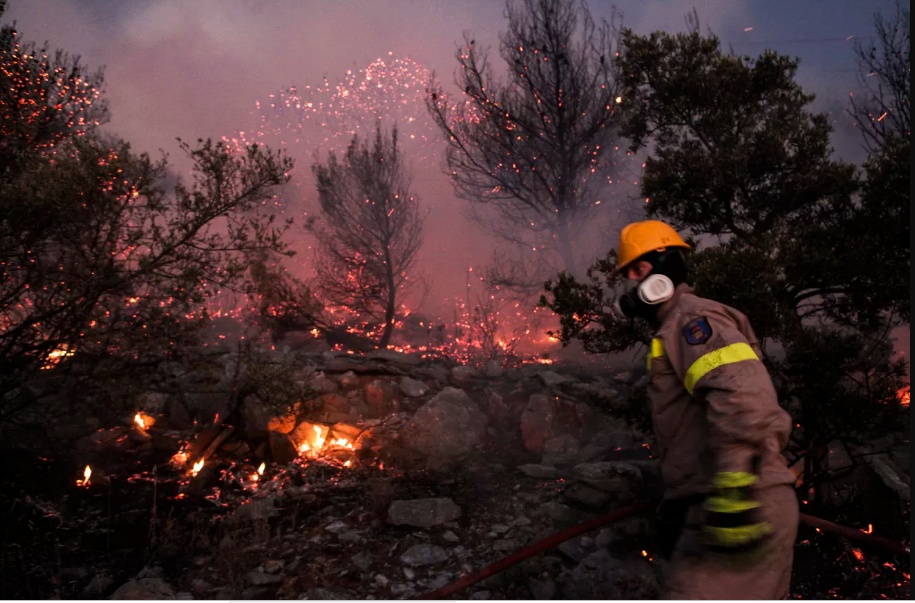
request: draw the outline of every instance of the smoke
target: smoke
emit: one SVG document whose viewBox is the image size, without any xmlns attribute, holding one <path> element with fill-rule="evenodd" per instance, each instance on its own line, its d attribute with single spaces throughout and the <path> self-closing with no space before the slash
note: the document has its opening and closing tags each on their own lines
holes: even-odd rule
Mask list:
<svg viewBox="0 0 915 603">
<path fill-rule="evenodd" d="M 255 0 L 150 0 L 142 3 L 113 0 L 11 0 L 5 22 L 15 21 L 24 38 L 80 55 L 91 69 L 106 66 L 106 92 L 113 114 L 107 129 L 131 142 L 136 151 L 169 153 L 179 172 L 186 171 L 174 138 L 281 138 L 279 115 L 265 117 L 267 104 L 294 85 L 299 95 L 327 103 L 338 90 L 320 93 L 321 86 L 350 87 L 353 94 L 365 83 L 364 72 L 377 61 L 412 61 L 419 76 L 433 71 L 446 85 L 452 81 L 455 48 L 464 31 L 471 31 L 480 47 L 490 47 L 493 66 L 499 69 L 498 34 L 505 26 L 503 2 L 489 0 L 430 2 L 423 0 L 352 0 L 266 3 Z M 800 79 L 805 87 L 820 94 L 820 108 L 831 102 L 838 128 L 850 123 L 841 115 L 856 69 L 851 36 L 872 35 L 874 11 L 892 9 L 891 0 L 868 3 L 851 0 L 834 0 L 826 11 L 820 3 L 691 0 L 687 2 L 619 3 L 624 25 L 642 34 L 655 30 L 686 31 L 686 15 L 695 7 L 702 31 L 712 30 L 736 53 L 756 56 L 767 47 L 801 57 Z M 468 268 L 473 266 L 475 279 L 490 260 L 496 243 L 463 217 L 464 202 L 455 198 L 442 170 L 440 134 L 431 129 L 421 143 L 406 138 L 404 147 L 413 166 L 415 194 L 430 211 L 421 258 L 422 269 L 434 280 L 428 304 L 439 302 L 439 311 L 447 312 L 447 299 L 465 296 Z M 370 88 L 361 91 L 364 104 L 348 104 L 340 115 L 314 113 L 314 119 L 337 119 L 334 129 L 314 124 L 297 143 L 284 139 L 297 160 L 297 187 L 290 193 L 305 211 L 314 206 L 315 194 L 309 185 L 311 163 L 359 129 L 355 124 L 361 106 L 363 122 L 372 123 L 377 116 L 396 118 L 402 131 L 427 127 L 406 118 L 423 119 L 418 87 L 424 83 L 420 77 L 396 92 L 400 103 L 380 110 Z M 641 160 L 635 160 L 613 197 L 621 204 L 608 204 L 606 221 L 631 217 L 636 204 Z M 598 227 L 588 245 L 595 258 L 616 244 L 615 233 Z M 856 138 L 843 129 L 840 154 L 854 155 Z M 596 18 L 610 18 L 611 5 L 593 0 L 589 3 Z M 299 225 L 301 255 L 295 261 L 306 266 L 309 241 Z"/>
</svg>

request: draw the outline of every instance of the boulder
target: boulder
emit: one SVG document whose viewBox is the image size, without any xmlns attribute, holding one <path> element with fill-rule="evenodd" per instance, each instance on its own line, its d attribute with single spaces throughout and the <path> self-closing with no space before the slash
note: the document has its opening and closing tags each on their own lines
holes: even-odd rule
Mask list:
<svg viewBox="0 0 915 603">
<path fill-rule="evenodd" d="M 451 387 L 446 387 L 428 402 L 419 408 L 401 431 L 401 439 L 407 447 L 434 461 L 448 461 L 468 454 L 483 441 L 486 431 L 487 418 L 463 390 Z"/>
</svg>

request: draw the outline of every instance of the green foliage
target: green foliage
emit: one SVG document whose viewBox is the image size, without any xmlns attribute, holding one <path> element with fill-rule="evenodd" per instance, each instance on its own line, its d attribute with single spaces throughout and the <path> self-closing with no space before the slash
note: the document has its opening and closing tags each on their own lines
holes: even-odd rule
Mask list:
<svg viewBox="0 0 915 603">
<path fill-rule="evenodd" d="M 93 104 L 99 92 L 78 61 L 22 49 L 6 28 L 0 38 L 1 85 L 0 113 L 5 119 L 0 153 L 6 169 L 0 175 L 0 423 L 16 422 L 19 411 L 30 410 L 31 417 L 41 397 L 57 393 L 47 384 L 64 375 L 83 384 L 70 390 L 82 403 L 92 398 L 91 391 L 114 387 L 107 379 L 129 381 L 136 377 L 131 367 L 150 367 L 166 358 L 179 358 L 189 352 L 207 318 L 206 301 L 226 289 L 243 290 L 250 254 L 257 251 L 287 252 L 281 237 L 288 224 L 278 225 L 257 210 L 288 177 L 291 160 L 258 146 L 236 150 L 208 140 L 180 146 L 191 162 L 194 182 L 168 185 L 167 163 L 134 153 L 126 142 L 97 135 L 91 129 L 105 114 Z M 78 412 L 89 417 L 99 410 L 80 406 Z"/>
<path fill-rule="evenodd" d="M 619 64 L 623 77 L 624 134 L 631 138 L 633 151 L 653 142 L 642 183 L 648 213 L 692 234 L 703 244 L 690 257 L 692 281 L 699 293 L 747 312 L 759 336 L 776 341 L 785 351 L 785 359 L 767 358 L 782 398 L 800 426 L 794 434 L 789 455 L 806 458 L 805 480 L 816 485 L 838 476 L 829 468 L 827 446 L 837 443 L 845 446 L 854 460 L 864 442 L 906 427 L 907 417 L 895 397 L 907 374 L 904 363 L 890 361 L 889 328 L 908 318 L 909 238 L 908 166 L 909 142 L 893 137 L 867 160 L 862 180 L 856 167 L 832 158 L 827 117 L 806 110 L 812 98 L 795 83 L 797 61 L 768 51 L 755 59 L 724 54 L 714 36 L 656 33 L 644 37 L 624 30 Z M 612 285 L 614 263 L 610 257 L 593 265 L 590 283 L 580 284 L 566 274 L 547 286 L 554 299 L 541 301 L 560 315 L 563 341 L 580 338 L 591 351 L 621 350 L 631 343 L 622 336 L 619 318 L 609 311 L 599 276 Z"/>
<path fill-rule="evenodd" d="M 616 296 L 614 292 L 622 283 L 622 276 L 614 273 L 617 261 L 616 250 L 611 250 L 606 257 L 597 261 L 587 271 L 588 282 L 580 282 L 567 272 L 560 273 L 555 280 L 547 281 L 545 288 L 553 298 L 541 295 L 538 306 L 549 308 L 559 316 L 560 332 L 547 331 L 550 336 L 557 337 L 565 344 L 576 338 L 582 343 L 585 350 L 591 353 L 607 353 L 623 351 L 638 343 L 647 343 L 651 337 L 647 326 L 643 321 L 632 322 L 614 309 Z"/>
</svg>

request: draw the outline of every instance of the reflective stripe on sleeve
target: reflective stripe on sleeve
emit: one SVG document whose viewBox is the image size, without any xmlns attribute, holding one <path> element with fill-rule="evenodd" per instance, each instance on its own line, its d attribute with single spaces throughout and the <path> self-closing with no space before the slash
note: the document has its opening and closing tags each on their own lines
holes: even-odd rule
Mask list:
<svg viewBox="0 0 915 603">
<path fill-rule="evenodd" d="M 750 344 L 741 342 L 729 345 L 704 354 L 693 363 L 686 372 L 684 379 L 684 385 L 687 391 L 692 394 L 695 386 L 702 377 L 712 370 L 721 366 L 747 360 L 759 360 Z"/>
<path fill-rule="evenodd" d="M 664 352 L 662 340 L 659 338 L 652 338 L 650 346 L 650 351 L 646 359 L 646 364 L 649 371 L 651 368 L 651 363 L 652 359 L 663 356 Z"/>
</svg>

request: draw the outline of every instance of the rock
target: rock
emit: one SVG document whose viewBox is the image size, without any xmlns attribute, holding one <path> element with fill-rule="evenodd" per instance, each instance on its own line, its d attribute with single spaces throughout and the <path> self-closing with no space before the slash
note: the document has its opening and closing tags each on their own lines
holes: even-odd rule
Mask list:
<svg viewBox="0 0 915 603">
<path fill-rule="evenodd" d="M 349 530 L 350 530 L 350 526 L 344 522 L 340 520 L 335 520 L 325 526 L 324 525 L 324 530 L 334 534 L 340 534 Z"/>
<path fill-rule="evenodd" d="M 275 505 L 275 496 L 270 496 L 265 498 L 253 498 L 246 504 L 237 506 L 233 516 L 236 520 L 256 522 L 257 521 L 264 521 L 278 514 L 279 512 Z"/>
<path fill-rule="evenodd" d="M 155 415 L 160 414 L 165 412 L 169 397 L 168 393 L 147 391 L 140 394 L 137 401 L 138 408 L 148 414 Z"/>
<path fill-rule="evenodd" d="M 428 498 L 424 499 L 400 500 L 392 502 L 388 510 L 387 522 L 394 525 L 408 525 L 418 527 L 429 527 L 442 524 L 456 519 L 461 516 L 461 509 L 449 498 Z"/>
<path fill-rule="evenodd" d="M 458 365 L 453 368 L 451 372 L 451 378 L 455 383 L 462 384 L 469 383 L 480 376 L 479 372 L 475 367 L 464 365 Z"/>
<path fill-rule="evenodd" d="M 563 496 L 568 500 L 585 505 L 589 507 L 597 509 L 605 507 L 610 501 L 614 499 L 614 494 L 599 490 L 583 483 L 574 483 L 563 492 Z"/>
<path fill-rule="evenodd" d="M 246 577 L 251 584 L 255 586 L 264 586 L 272 584 L 277 584 L 282 582 L 283 578 L 281 575 L 266 573 L 263 568 L 258 568 L 247 573 Z"/>
<path fill-rule="evenodd" d="M 541 578 L 534 578 L 530 579 L 528 586 L 530 590 L 532 599 L 537 600 L 551 600 L 555 597 L 557 589 L 555 581 L 547 575 Z"/>
<path fill-rule="evenodd" d="M 110 597 L 113 600 L 173 600 L 177 598 L 174 589 L 166 582 L 160 578 L 142 578 L 130 580 L 118 588 Z"/>
<path fill-rule="evenodd" d="M 337 590 L 320 587 L 315 587 L 307 590 L 303 598 L 310 600 L 354 600 L 357 598 L 354 594 L 341 589 Z"/>
<path fill-rule="evenodd" d="M 401 562 L 409 566 L 416 567 L 437 564 L 448 560 L 448 551 L 439 546 L 426 543 L 420 543 L 411 547 L 404 552 L 400 557 Z"/>
<path fill-rule="evenodd" d="M 559 470 L 554 466 L 538 464 L 524 464 L 517 467 L 524 474 L 534 478 L 543 479 L 556 479 L 559 475 Z"/>
<path fill-rule="evenodd" d="M 599 549 L 590 554 L 573 569 L 562 590 L 562 597 L 570 599 L 624 599 L 633 600 L 656 599 L 658 595 L 658 582 L 653 569 L 648 561 L 636 555 L 630 559 L 621 559 L 612 555 L 606 549 Z"/>
<path fill-rule="evenodd" d="M 454 532 L 450 530 L 446 530 L 442 535 L 442 539 L 448 542 L 454 543 L 459 542 L 459 538 Z"/>
<path fill-rule="evenodd" d="M 584 463 L 576 465 L 573 469 L 574 476 L 584 484 L 601 491 L 614 494 L 617 502 L 630 501 L 637 497 L 642 483 L 642 476 L 639 468 L 631 464 L 623 462 L 604 461 L 606 462 Z"/>
<path fill-rule="evenodd" d="M 544 385 L 548 387 L 551 387 L 574 382 L 577 380 L 571 376 L 561 375 L 552 371 L 546 370 L 540 372 L 537 376 Z"/>
<path fill-rule="evenodd" d="M 268 440 L 272 457 L 275 462 L 282 465 L 288 464 L 298 457 L 298 453 L 294 444 L 288 435 L 275 431 L 269 431 L 269 436 Z"/>
<path fill-rule="evenodd" d="M 546 442 L 562 434 L 573 433 L 579 430 L 574 409 L 554 397 L 550 397 L 545 394 L 532 394 L 520 417 L 520 428 L 525 448 L 532 452 L 543 453 Z"/>
<path fill-rule="evenodd" d="M 360 552 L 352 556 L 351 560 L 353 564 L 363 572 L 368 571 L 372 564 L 372 558 L 369 554 L 364 551 L 360 551 Z"/>
<path fill-rule="evenodd" d="M 365 385 L 364 390 L 365 403 L 368 408 L 370 416 L 377 417 L 383 417 L 393 408 L 393 387 L 390 382 L 377 379 Z"/>
<path fill-rule="evenodd" d="M 470 600 L 488 600 L 492 599 L 492 593 L 488 590 L 479 590 L 474 592 L 469 596 Z"/>
<path fill-rule="evenodd" d="M 340 386 L 345 389 L 351 389 L 357 387 L 359 384 L 359 378 L 356 373 L 351 370 L 339 376 L 337 380 Z"/>
<path fill-rule="evenodd" d="M 82 594 L 85 598 L 94 599 L 101 599 L 105 591 L 107 591 L 114 582 L 113 578 L 107 574 L 104 573 L 100 574 L 96 574 L 82 590 Z"/>
<path fill-rule="evenodd" d="M 593 518 L 593 515 L 587 514 L 555 501 L 550 501 L 541 505 L 540 512 L 561 525 L 569 525 Z"/>
<path fill-rule="evenodd" d="M 450 387 L 446 387 L 428 402 L 418 409 L 414 415 L 401 430 L 401 438 L 408 447 L 418 452 L 424 457 L 431 457 L 432 464 L 438 461 L 449 461 L 467 454 L 483 441 L 486 431 L 487 418 L 463 390 Z"/>
<path fill-rule="evenodd" d="M 397 350 L 380 349 L 373 350 L 366 354 L 366 360 L 379 360 L 401 365 L 405 367 L 412 367 L 421 364 L 423 361 L 419 356 L 396 351 Z"/>
<path fill-rule="evenodd" d="M 405 396 L 413 398 L 425 395 L 429 390 L 429 386 L 423 382 L 405 376 L 400 378 L 399 387 Z"/>
</svg>

